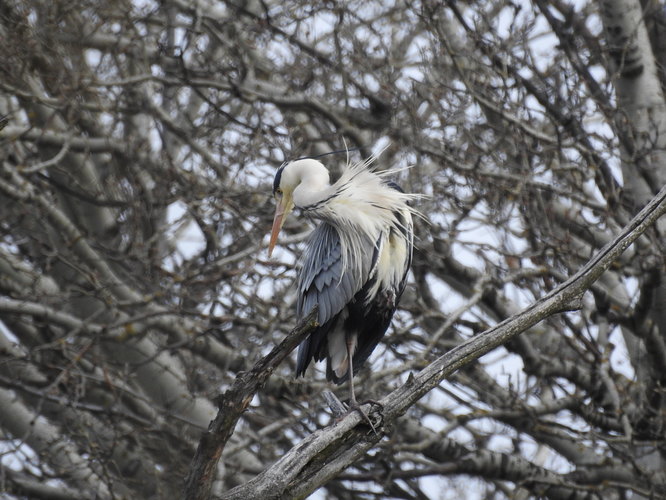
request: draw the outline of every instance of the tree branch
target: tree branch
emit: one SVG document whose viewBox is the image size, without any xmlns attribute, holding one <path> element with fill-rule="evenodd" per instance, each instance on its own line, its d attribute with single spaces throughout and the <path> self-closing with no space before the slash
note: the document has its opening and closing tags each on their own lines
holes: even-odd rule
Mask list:
<svg viewBox="0 0 666 500">
<path fill-rule="evenodd" d="M 254 396 L 275 369 L 311 331 L 317 326 L 316 319 L 319 307 L 315 307 L 311 313 L 305 318 L 288 334 L 286 338 L 267 355 L 259 361 L 255 365 L 249 372 L 241 372 L 236 378 L 232 387 L 218 398 L 218 414 L 202 437 L 195 455 L 192 461 L 185 488 L 185 499 L 190 500 L 201 500 L 210 498 L 211 489 L 218 463 L 227 442 L 233 433 L 240 417 L 250 403 Z"/>
<path fill-rule="evenodd" d="M 585 292 L 620 255 L 650 226 L 666 212 L 666 185 L 616 237 L 604 247 L 572 277 L 539 300 L 519 313 L 451 350 L 436 360 L 382 400 L 384 420 L 379 429 L 384 429 L 450 374 L 520 334 L 540 321 L 554 314 L 571 309 Z M 317 431 L 293 448 L 272 466 L 247 483 L 233 489 L 220 498 L 227 500 L 270 499 L 304 497 L 338 474 L 379 441 L 383 434 L 368 434 L 366 428 L 356 428 L 364 421 L 358 412 L 352 412 L 336 424 Z M 367 405 L 367 412 L 373 412 L 373 408 Z M 208 498 L 191 496 L 192 499 Z"/>
</svg>

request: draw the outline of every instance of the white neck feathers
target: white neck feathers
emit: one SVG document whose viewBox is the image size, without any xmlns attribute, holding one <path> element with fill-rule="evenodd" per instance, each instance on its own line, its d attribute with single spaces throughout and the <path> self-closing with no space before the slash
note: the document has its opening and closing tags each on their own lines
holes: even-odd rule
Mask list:
<svg viewBox="0 0 666 500">
<path fill-rule="evenodd" d="M 391 171 L 378 173 L 369 168 L 369 164 L 374 160 L 374 156 L 368 161 L 347 165 L 339 179 L 331 186 L 328 171 L 319 161 L 310 159 L 298 160 L 287 166 L 283 171 L 281 185 L 285 190 L 293 189 L 293 204 L 302 210 L 304 215 L 324 221 L 336 227 L 341 240 L 344 269 L 348 269 L 348 264 L 352 264 L 352 271 L 359 272 L 362 259 L 357 258 L 362 252 L 366 252 L 388 237 L 389 230 L 394 230 L 397 235 L 404 237 L 412 231 L 404 226 L 411 226 L 411 214 L 416 213 L 407 203 L 418 196 L 399 191 L 388 185 L 384 178 Z"/>
<path fill-rule="evenodd" d="M 311 159 L 303 159 L 294 161 L 285 168 L 282 174 L 282 180 L 281 185 L 284 189 L 293 191 L 293 200 L 296 207 L 307 209 L 308 206 L 315 204 L 325 198 L 330 186 L 329 172 L 321 162 Z"/>
</svg>

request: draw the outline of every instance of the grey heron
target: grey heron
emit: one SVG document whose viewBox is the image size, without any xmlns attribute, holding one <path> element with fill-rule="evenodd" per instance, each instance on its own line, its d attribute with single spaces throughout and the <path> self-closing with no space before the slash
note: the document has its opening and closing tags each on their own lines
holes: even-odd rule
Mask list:
<svg viewBox="0 0 666 500">
<path fill-rule="evenodd" d="M 387 172 L 377 172 L 369 166 L 376 157 L 372 157 L 365 161 L 353 164 L 347 162 L 339 179 L 331 184 L 328 169 L 320 162 L 309 157 L 283 164 L 276 173 L 273 190 L 277 205 L 269 245 L 269 257 L 275 247 L 279 233 L 289 213 L 296 207 L 307 218 L 320 222 L 310 236 L 303 255 L 297 282 L 297 315 L 299 319 L 308 315 L 314 306 L 318 305 L 318 327 L 299 346 L 295 376 L 303 376 L 312 359 L 319 361 L 326 359 L 326 378 L 339 385 L 349 379 L 349 406 L 360 410 L 354 393 L 353 376 L 368 358 L 381 340 L 389 326 L 404 288 L 412 258 L 413 244 L 412 214 L 417 212 L 408 204 L 416 195 L 404 193 L 398 186 L 386 179 Z"/>
</svg>

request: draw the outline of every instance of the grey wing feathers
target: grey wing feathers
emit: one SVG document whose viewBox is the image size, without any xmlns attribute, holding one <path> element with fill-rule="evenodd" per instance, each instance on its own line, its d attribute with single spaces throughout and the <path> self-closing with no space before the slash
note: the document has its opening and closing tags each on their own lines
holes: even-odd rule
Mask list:
<svg viewBox="0 0 666 500">
<path fill-rule="evenodd" d="M 296 371 L 297 376 L 304 373 L 312 358 L 319 360 L 325 355 L 326 349 L 324 344 L 326 335 L 336 322 L 336 318 L 362 287 L 368 276 L 356 276 L 351 272 L 344 272 L 342 261 L 342 250 L 339 236 L 336 230 L 328 224 L 322 223 L 313 231 L 304 254 L 303 264 L 299 274 L 298 285 L 297 314 L 299 319 L 309 314 L 315 305 L 319 304 L 318 319 L 319 327 L 300 344 L 298 352 Z M 363 274 L 367 274 L 368 266 L 363 266 Z"/>
<path fill-rule="evenodd" d="M 319 224 L 312 234 L 304 256 L 303 266 L 299 274 L 298 289 L 297 316 L 301 318 L 309 313 L 315 304 L 319 304 L 318 321 L 321 326 L 337 315 L 362 287 L 367 277 L 355 276 L 351 272 L 343 273 L 342 262 L 342 251 L 339 237 L 337 232 L 330 224 Z"/>
</svg>

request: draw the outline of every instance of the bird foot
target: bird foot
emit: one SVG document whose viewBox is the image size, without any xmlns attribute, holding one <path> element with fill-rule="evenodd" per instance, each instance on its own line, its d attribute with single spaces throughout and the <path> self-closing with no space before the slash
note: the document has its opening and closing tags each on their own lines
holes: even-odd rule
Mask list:
<svg viewBox="0 0 666 500">
<path fill-rule="evenodd" d="M 362 408 L 363 405 L 368 404 L 376 406 L 381 410 L 383 409 L 383 404 L 375 400 L 368 400 L 360 404 L 355 401 L 344 404 L 330 391 L 327 390 L 323 391 L 323 395 L 331 411 L 336 422 L 341 421 L 345 416 L 354 411 L 358 411 L 371 428 L 374 433 L 378 436 L 377 428 L 382 422 L 381 414 L 376 423 L 373 423 L 369 416 Z"/>
<path fill-rule="evenodd" d="M 384 405 L 379 401 L 372 399 L 368 399 L 359 404 L 361 405 L 370 404 L 378 407 L 380 411 L 384 409 Z"/>
<path fill-rule="evenodd" d="M 374 425 L 369 416 L 362 408 L 363 405 L 368 404 L 376 406 L 383 410 L 383 405 L 377 401 L 373 400 L 367 400 L 360 404 L 355 401 L 350 401 L 347 406 L 349 407 L 348 414 L 354 411 L 358 411 L 370 427 L 375 435 L 379 435 L 377 431 L 377 427 L 381 426 L 382 420 L 381 414 Z"/>
</svg>

